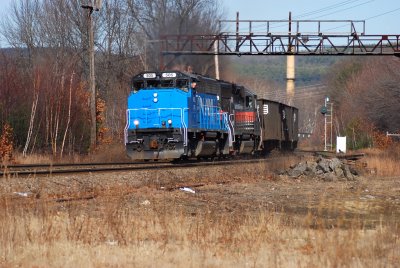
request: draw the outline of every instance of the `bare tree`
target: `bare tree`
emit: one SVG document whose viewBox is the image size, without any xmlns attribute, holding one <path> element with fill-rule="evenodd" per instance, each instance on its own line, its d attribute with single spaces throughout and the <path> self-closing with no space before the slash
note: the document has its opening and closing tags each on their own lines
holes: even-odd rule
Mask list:
<svg viewBox="0 0 400 268">
<path fill-rule="evenodd" d="M 32 100 L 32 105 L 30 119 L 29 123 L 29 127 L 25 144 L 23 152 L 23 156 L 27 157 L 26 156 L 26 155 L 29 145 L 32 135 L 33 131 L 36 114 L 38 101 L 39 99 L 40 77 L 41 79 L 40 75 L 36 75 L 38 76 L 35 76 L 35 79 L 33 87 L 34 89 L 34 96 Z"/>
<path fill-rule="evenodd" d="M 131 17 L 136 21 L 139 26 L 142 33 L 142 37 L 146 39 L 141 42 L 146 48 L 147 52 L 156 55 L 160 55 L 161 43 L 157 42 L 162 35 L 173 34 L 209 34 L 216 33 L 218 29 L 218 19 L 221 18 L 222 14 L 217 1 L 215 0 L 128 0 L 128 6 Z M 182 56 L 178 58 L 165 58 L 164 63 L 166 68 L 174 66 L 174 67 L 191 65 L 195 71 L 206 74 L 211 72 L 211 67 L 214 63 L 212 57 L 206 57 Z M 161 64 L 155 59 L 147 64 L 152 68 L 156 68 Z"/>
<path fill-rule="evenodd" d="M 17 128 L 13 126 L 18 137 L 17 146 L 22 147 L 25 155 L 34 149 L 51 152 L 56 156 L 63 154 L 69 140 L 69 147 L 84 152 L 88 147 L 88 115 L 87 74 L 87 65 L 86 54 L 88 39 L 85 15 L 79 0 L 15 0 L 8 15 L 1 19 L 0 33 L 9 44 L 19 51 L 19 55 L 12 54 L 5 56 L 0 67 L 0 81 L 5 81 L 0 89 L 0 113 L 7 119 L 13 119 Z M 159 55 L 160 49 L 159 39 L 161 34 L 215 33 L 220 12 L 217 0 L 103 0 L 103 9 L 94 16 L 97 86 L 100 96 L 106 103 L 105 120 L 113 140 L 122 139 L 126 101 L 131 76 L 143 69 L 146 58 L 151 58 L 150 62 L 153 68 L 159 65 L 154 55 Z M 168 67 L 193 65 L 195 71 L 203 73 L 212 73 L 213 61 L 211 57 L 207 58 L 180 57 L 172 62 Z M 7 120 L 0 118 L 1 123 Z"/>
<path fill-rule="evenodd" d="M 68 117 L 65 129 L 63 138 L 60 153 L 61 158 L 63 155 L 64 148 L 67 134 L 70 126 L 71 116 L 72 97 L 72 92 L 73 78 L 75 74 L 74 71 L 71 75 L 70 83 L 69 88 L 69 94 L 68 111 Z"/>
<path fill-rule="evenodd" d="M 33 53 L 35 48 L 40 47 L 41 44 L 39 36 L 39 20 L 40 0 L 21 0 L 13 2 L 12 7 L 12 12 L 8 13 L 1 23 L 2 27 L 1 33 L 7 41 L 10 44 L 15 47 L 23 47 L 27 49 L 29 57 L 32 60 Z"/>
<path fill-rule="evenodd" d="M 341 127 L 337 130 L 351 137 L 353 146 L 370 146 L 373 141 L 372 139 L 376 132 L 396 132 L 400 130 L 400 117 L 398 113 L 398 104 L 400 100 L 400 77 L 397 71 L 400 67 L 400 63 L 398 59 L 388 58 L 372 58 L 368 59 L 348 61 L 341 64 L 335 70 L 333 78 L 330 83 L 331 87 L 331 93 L 337 106 L 337 125 Z"/>
</svg>

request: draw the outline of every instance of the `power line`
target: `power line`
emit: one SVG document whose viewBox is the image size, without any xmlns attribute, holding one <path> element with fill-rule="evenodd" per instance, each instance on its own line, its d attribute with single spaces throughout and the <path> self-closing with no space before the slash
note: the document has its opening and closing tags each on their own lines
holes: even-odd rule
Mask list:
<svg viewBox="0 0 400 268">
<path fill-rule="evenodd" d="M 399 8 L 389 11 L 373 16 L 366 18 L 365 21 L 368 20 L 370 20 L 381 16 L 395 12 L 400 10 L 400 6 Z M 348 26 L 348 24 L 344 24 L 346 25 L 343 25 L 332 28 L 327 29 L 327 31 L 335 29 L 342 28 Z"/>
<path fill-rule="evenodd" d="M 335 9 L 339 7 L 344 6 L 355 3 L 360 1 L 362 0 L 347 0 L 342 2 L 341 2 L 322 8 L 312 11 L 307 12 L 294 17 L 296 19 L 305 17 L 324 12 L 328 10 L 330 10 Z M 337 10 L 327 14 L 323 14 L 312 19 L 317 19 L 323 17 L 341 12 L 349 10 L 360 6 L 368 4 L 375 1 L 376 0 L 368 0 L 370 1 L 363 2 L 343 9 Z M 400 10 L 400 7 L 393 10 L 389 11 L 373 16 L 366 18 L 365 21 L 377 18 Z M 282 24 L 285 22 L 277 22 L 274 26 L 270 26 L 269 29 L 272 29 L 286 27 L 286 25 L 276 25 L 278 24 Z M 257 25 L 252 27 L 253 31 L 255 29 L 266 28 L 268 24 L 263 24 L 261 25 Z M 327 31 L 341 28 L 349 26 L 346 24 L 335 27 L 327 29 Z"/>
<path fill-rule="evenodd" d="M 335 9 L 339 7 L 354 3 L 359 1 L 361 0 L 349 0 L 342 2 L 325 7 L 317 10 L 312 11 L 305 13 L 299 15 L 294 17 L 295 18 L 300 18 L 309 16 L 323 12 L 327 10 Z"/>
<path fill-rule="evenodd" d="M 391 13 L 395 12 L 399 10 L 400 10 L 400 8 L 399 8 L 383 13 L 370 17 L 364 20 L 370 20 L 375 18 L 378 17 Z"/>
<path fill-rule="evenodd" d="M 361 1 L 359 0 L 348 0 L 343 2 L 342 2 L 332 5 L 319 9 L 310 12 L 304 13 L 298 16 L 293 17 L 295 18 L 300 18 L 324 12 L 328 10 L 336 9 L 336 8 L 357 2 Z M 337 13 L 351 9 L 370 3 L 376 1 L 374 0 L 370 0 L 365 2 L 342 9 L 326 14 L 324 14 L 314 18 L 312 19 L 315 19 L 323 17 Z M 286 27 L 286 25 L 275 25 L 271 27 L 268 28 L 272 29 L 277 28 Z M 265 25 L 258 25 L 260 26 L 255 26 L 251 28 L 253 29 L 264 28 L 267 26 Z M 339 26 L 337 27 L 331 29 L 334 29 L 345 27 L 343 26 Z M 282 24 L 285 22 L 279 22 L 276 24 Z"/>
<path fill-rule="evenodd" d="M 346 11 L 350 9 L 364 5 L 375 1 L 376 0 L 369 0 L 369 1 L 353 6 L 343 9 L 339 10 L 326 14 L 313 18 L 314 19 L 320 18 L 323 17 L 334 14 L 344 11 Z"/>
<path fill-rule="evenodd" d="M 294 17 L 294 19 L 302 18 L 305 17 L 324 12 L 325 11 L 335 9 L 339 7 L 355 3 L 360 1 L 362 0 L 347 0 L 342 2 L 341 2 L 328 6 L 312 11 L 309 11 L 307 12 Z M 267 25 L 266 24 L 262 24 L 262 25 L 253 26 L 252 29 L 255 29 L 266 28 Z M 285 25 L 278 25 L 276 24 L 281 24 L 285 22 L 276 22 L 275 26 L 269 27 L 272 28 L 277 28 L 287 26 Z M 370 0 L 370 1 L 361 4 L 365 4 L 372 1 L 376 1 L 375 0 Z M 249 30 L 247 27 L 245 30 Z M 353 7 L 357 7 L 357 4 L 356 6 Z M 351 6 L 349 9 L 352 8 Z"/>
</svg>

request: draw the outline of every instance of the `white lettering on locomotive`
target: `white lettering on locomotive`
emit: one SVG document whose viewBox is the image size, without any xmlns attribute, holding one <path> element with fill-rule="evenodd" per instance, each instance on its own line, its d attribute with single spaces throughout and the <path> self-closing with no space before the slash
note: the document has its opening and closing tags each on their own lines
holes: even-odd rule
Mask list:
<svg viewBox="0 0 400 268">
<path fill-rule="evenodd" d="M 177 76 L 177 74 L 175 73 L 162 73 L 162 77 L 165 78 L 173 78 Z"/>
<path fill-rule="evenodd" d="M 156 73 L 146 73 L 142 75 L 144 76 L 143 77 L 148 79 L 151 78 L 156 78 Z"/>
<path fill-rule="evenodd" d="M 211 107 L 215 105 L 213 105 L 213 100 L 211 99 L 205 99 L 205 104 L 207 107 Z"/>
<path fill-rule="evenodd" d="M 264 104 L 263 107 L 263 114 L 267 115 L 269 112 L 269 108 L 268 104 Z"/>
</svg>

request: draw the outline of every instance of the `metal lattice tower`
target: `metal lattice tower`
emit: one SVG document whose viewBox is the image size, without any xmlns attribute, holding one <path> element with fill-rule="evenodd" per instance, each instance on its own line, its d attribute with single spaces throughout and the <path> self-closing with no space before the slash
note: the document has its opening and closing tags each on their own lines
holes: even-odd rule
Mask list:
<svg viewBox="0 0 400 268">
<path fill-rule="evenodd" d="M 324 124 L 325 134 L 325 144 L 324 151 L 332 151 L 333 149 L 333 103 L 329 101 L 329 98 L 325 98 L 325 102 L 326 112 L 324 115 L 324 120 L 325 126 Z"/>
<path fill-rule="evenodd" d="M 167 35 L 161 36 L 162 41 L 162 52 L 163 56 L 171 55 L 175 56 L 184 55 L 301 55 L 357 55 L 361 56 L 374 55 L 391 55 L 400 56 L 400 34 L 394 35 L 365 35 L 365 20 L 240 20 L 238 15 L 236 20 L 220 20 L 220 29 L 227 28 L 234 28 L 228 24 L 235 24 L 235 31 L 221 31 L 217 34 L 193 35 Z M 334 30 L 345 27 L 349 30 L 340 32 Z M 282 26 L 286 29 L 279 31 Z"/>
</svg>

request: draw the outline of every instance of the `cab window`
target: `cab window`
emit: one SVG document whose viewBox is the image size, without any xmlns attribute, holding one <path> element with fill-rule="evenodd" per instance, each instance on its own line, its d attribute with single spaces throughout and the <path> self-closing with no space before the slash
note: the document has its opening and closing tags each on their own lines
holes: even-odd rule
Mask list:
<svg viewBox="0 0 400 268">
<path fill-rule="evenodd" d="M 150 88 L 156 88 L 160 87 L 160 80 L 149 80 L 151 79 L 147 80 L 147 87 Z"/>
<path fill-rule="evenodd" d="M 253 100 L 252 96 L 246 96 L 246 108 L 252 108 L 253 106 Z"/>
<path fill-rule="evenodd" d="M 144 88 L 144 81 L 134 81 L 132 85 L 132 91 L 135 93 L 139 91 L 139 90 Z"/>
<path fill-rule="evenodd" d="M 166 88 L 170 88 L 174 87 L 174 80 L 161 80 L 161 87 Z"/>
<path fill-rule="evenodd" d="M 189 88 L 188 81 L 187 79 L 177 79 L 176 82 L 176 87 L 181 89 L 185 91 L 188 91 L 188 86 Z"/>
</svg>

